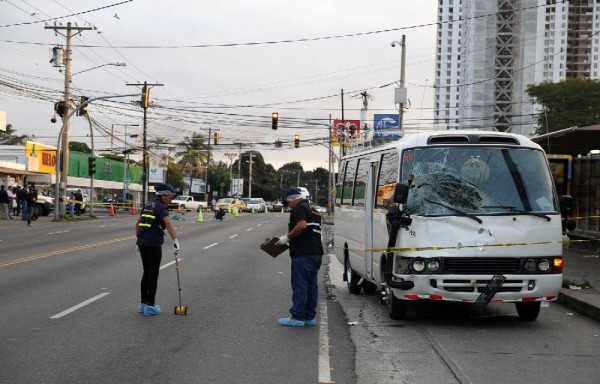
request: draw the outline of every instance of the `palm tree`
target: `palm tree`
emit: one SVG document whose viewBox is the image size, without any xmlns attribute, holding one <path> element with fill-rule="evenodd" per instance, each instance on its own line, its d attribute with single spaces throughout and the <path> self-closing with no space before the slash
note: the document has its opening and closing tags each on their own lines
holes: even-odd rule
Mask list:
<svg viewBox="0 0 600 384">
<path fill-rule="evenodd" d="M 189 167 L 196 170 L 196 175 L 200 175 L 202 172 L 202 164 L 206 164 L 207 156 L 203 151 L 207 149 L 204 136 L 194 132 L 191 137 L 185 136 L 183 141 L 177 144 L 178 146 L 184 148 L 174 155 L 181 158 L 178 162 L 180 165 Z"/>
<path fill-rule="evenodd" d="M 17 136 L 16 131 L 11 124 L 6 124 L 6 131 L 0 131 L 0 144 L 7 145 L 24 145 L 29 138 L 27 135 Z"/>
</svg>

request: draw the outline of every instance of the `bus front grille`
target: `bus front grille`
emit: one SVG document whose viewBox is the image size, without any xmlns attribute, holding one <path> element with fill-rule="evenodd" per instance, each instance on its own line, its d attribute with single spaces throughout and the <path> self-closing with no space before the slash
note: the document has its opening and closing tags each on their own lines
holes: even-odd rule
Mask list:
<svg viewBox="0 0 600 384">
<path fill-rule="evenodd" d="M 460 274 L 496 274 L 519 273 L 520 271 L 521 258 L 444 258 L 443 260 L 445 273 Z"/>
</svg>

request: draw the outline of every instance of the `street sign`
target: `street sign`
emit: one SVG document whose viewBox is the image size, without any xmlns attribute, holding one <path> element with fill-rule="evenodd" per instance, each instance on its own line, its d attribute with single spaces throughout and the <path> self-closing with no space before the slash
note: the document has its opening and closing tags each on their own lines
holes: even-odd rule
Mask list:
<svg viewBox="0 0 600 384">
<path fill-rule="evenodd" d="M 129 178 L 123 178 L 123 182 L 131 182 L 131 179 Z"/>
</svg>

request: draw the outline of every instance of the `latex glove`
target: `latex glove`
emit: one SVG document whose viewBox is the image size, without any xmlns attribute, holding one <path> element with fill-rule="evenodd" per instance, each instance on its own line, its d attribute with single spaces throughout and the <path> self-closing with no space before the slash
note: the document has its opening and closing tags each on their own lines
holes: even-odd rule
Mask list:
<svg viewBox="0 0 600 384">
<path fill-rule="evenodd" d="M 279 237 L 277 242 L 276 245 L 288 245 L 289 241 L 289 237 L 288 239 L 287 235 L 283 235 Z"/>
<path fill-rule="evenodd" d="M 140 251 L 138 246 L 136 243 L 135 248 L 135 254 L 139 256 L 140 255 Z"/>
<path fill-rule="evenodd" d="M 175 239 L 173 244 L 174 248 L 174 255 L 177 256 L 180 250 L 180 247 L 178 239 Z"/>
</svg>

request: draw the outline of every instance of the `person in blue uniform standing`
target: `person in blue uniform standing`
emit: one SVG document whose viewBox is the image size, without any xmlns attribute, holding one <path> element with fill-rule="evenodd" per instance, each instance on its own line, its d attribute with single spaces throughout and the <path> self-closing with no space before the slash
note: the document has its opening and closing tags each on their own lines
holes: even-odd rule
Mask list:
<svg viewBox="0 0 600 384">
<path fill-rule="evenodd" d="M 316 314 L 318 299 L 318 272 L 322 263 L 323 249 L 321 239 L 321 216 L 310 208 L 308 200 L 304 199 L 300 188 L 293 187 L 287 189 L 284 194 L 283 205 L 289 205 L 292 210 L 288 227 L 288 233 L 279 237 L 277 245 L 288 245 L 291 259 L 292 306 L 289 311 L 292 317 L 278 319 L 281 326 L 295 326 L 316 325 Z"/>
<path fill-rule="evenodd" d="M 168 205 L 172 200 L 176 194 L 176 190 L 169 184 L 165 183 L 161 183 L 154 186 L 156 193 L 156 197 L 154 201 L 150 201 L 146 203 L 141 212 L 136 224 L 136 250 L 140 253 L 143 266 L 143 274 L 141 282 L 141 301 L 138 307 L 138 312 L 148 316 L 153 315 L 157 315 L 161 313 L 160 306 L 155 303 L 155 299 L 160 265 L 162 257 L 162 246 L 164 242 L 164 232 L 167 231 L 173 241 L 175 258 L 179 252 L 180 248 L 176 232 L 170 220 L 169 216 Z"/>
</svg>

